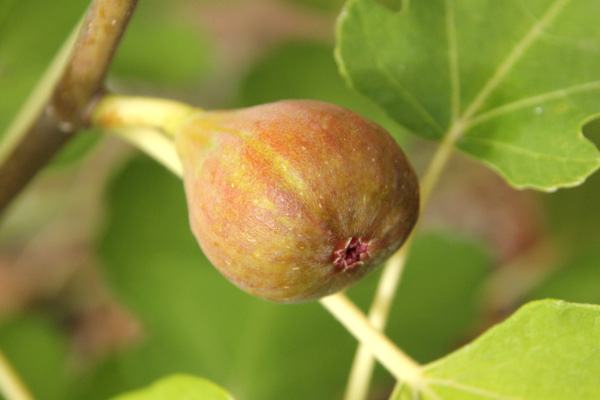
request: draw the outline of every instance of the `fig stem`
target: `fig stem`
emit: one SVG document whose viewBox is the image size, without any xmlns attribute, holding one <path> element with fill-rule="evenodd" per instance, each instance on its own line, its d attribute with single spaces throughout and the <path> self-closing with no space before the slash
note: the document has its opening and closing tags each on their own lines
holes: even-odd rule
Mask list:
<svg viewBox="0 0 600 400">
<path fill-rule="evenodd" d="M 372 326 L 381 331 L 385 329 L 391 308 L 406 262 L 411 247 L 415 232 L 419 225 L 418 221 L 410 236 L 404 244 L 386 263 L 377 287 L 368 315 L 368 319 Z M 428 203 L 432 193 L 452 154 L 456 142 L 462 133 L 462 125 L 461 120 L 456 120 L 448 131 L 435 153 L 421 182 L 420 209 L 422 214 Z M 359 343 L 350 372 L 344 400 L 363 400 L 367 398 L 372 375 L 375 364 L 372 352 L 363 343 Z"/>
<path fill-rule="evenodd" d="M 34 398 L 16 372 L 3 352 L 0 349 L 0 393 L 8 400 L 33 400 Z"/>
<path fill-rule="evenodd" d="M 201 109 L 192 107 L 184 103 L 166 99 L 132 96 L 126 96 L 111 94 L 105 94 L 98 102 L 92 114 L 91 120 L 93 125 L 104 128 L 134 128 L 147 127 L 159 129 L 163 132 L 170 136 L 174 136 L 181 125 L 189 116 L 202 110 Z"/>
<path fill-rule="evenodd" d="M 119 137 L 131 145 L 149 156 L 164 166 L 177 176 L 183 178 L 183 167 L 177 153 L 172 139 L 164 134 L 160 131 L 154 128 L 144 127 L 136 128 L 113 128 L 106 131 Z"/>
<path fill-rule="evenodd" d="M 358 307 L 343 294 L 339 293 L 320 299 L 321 304 L 351 333 L 362 343 L 369 347 L 371 351 L 388 371 L 397 379 L 406 383 L 412 387 L 423 387 L 423 378 L 421 366 L 397 347 L 379 330 L 372 326 Z"/>
</svg>

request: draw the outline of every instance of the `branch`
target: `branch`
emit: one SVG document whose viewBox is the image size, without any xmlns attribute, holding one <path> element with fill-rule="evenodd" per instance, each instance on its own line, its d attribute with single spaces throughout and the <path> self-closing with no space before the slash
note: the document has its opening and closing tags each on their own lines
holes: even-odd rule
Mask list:
<svg viewBox="0 0 600 400">
<path fill-rule="evenodd" d="M 69 140 L 77 130 L 88 125 L 87 114 L 97 95 L 102 92 L 106 73 L 121 38 L 135 8 L 138 0 L 93 0 L 85 19 L 63 73 L 44 106 L 32 115 L 38 115 L 23 129 L 16 133 L 16 141 L 9 143 L 10 148 L 4 151 L 0 166 L 0 214 L 28 183 Z M 8 140 L 15 139 L 9 135 Z M 42 87 L 47 82 L 41 82 Z"/>
</svg>

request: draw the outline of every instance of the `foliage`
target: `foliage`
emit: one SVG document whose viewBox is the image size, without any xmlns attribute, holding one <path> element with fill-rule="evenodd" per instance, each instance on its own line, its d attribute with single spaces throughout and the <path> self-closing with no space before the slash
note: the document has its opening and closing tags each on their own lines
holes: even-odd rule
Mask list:
<svg viewBox="0 0 600 400">
<path fill-rule="evenodd" d="M 350 90 L 338 73 L 329 39 L 284 42 L 255 57 L 241 76 L 229 76 L 235 87 L 217 88 L 228 92 L 226 107 L 251 105 L 287 98 L 316 98 L 352 108 L 382 123 L 415 159 L 423 146 L 418 137 L 448 141 L 451 134 L 458 149 L 498 171 L 512 186 L 548 190 L 580 184 L 600 166 L 598 148 L 588 139 L 600 138 L 600 125 L 581 127 L 600 113 L 600 27 L 597 23 L 598 0 L 475 1 L 463 0 L 405 0 L 398 12 L 374 0 L 349 0 L 338 23 L 337 61 Z M 148 159 L 138 157 L 116 169 L 104 195 L 108 210 L 93 242 L 94 255 L 118 300 L 141 320 L 145 333 L 137 345 L 112 353 L 84 371 L 68 367 L 73 354 L 63 320 L 47 308 L 4 319 L 0 328 L 0 344 L 39 399 L 104 399 L 149 385 L 165 376 L 184 373 L 118 399 L 138 399 L 165 390 L 182 390 L 206 382 L 190 376 L 202 376 L 221 385 L 239 399 L 328 399 L 341 397 L 356 342 L 316 304 L 281 306 L 249 297 L 228 283 L 205 259 L 190 233 L 181 182 Z M 427 388 L 422 393 L 425 399 L 517 398 L 521 399 L 596 398 L 597 394 L 598 307 L 551 300 L 532 302 L 464 347 L 458 348 L 496 321 L 498 310 L 485 309 L 490 287 L 505 267 L 494 258 L 494 243 L 458 233 L 451 227 L 433 230 L 425 225 L 415 240 L 385 334 L 426 367 Z M 141 4 L 115 62 L 111 82 L 118 87 L 134 80 L 129 90 L 167 91 L 183 98 L 202 98 L 189 92 L 213 89 L 210 82 L 220 72 L 207 59 L 220 57 L 205 32 L 183 17 L 193 9 L 186 1 L 172 2 L 169 7 L 157 1 Z M 559 261 L 545 256 L 539 264 L 542 275 L 501 312 L 511 311 L 526 300 L 548 298 L 600 304 L 600 271 L 598 267 L 600 178 L 596 173 L 582 186 L 535 198 L 545 211 L 536 243 L 552 242 Z M 54 53 L 85 7 L 87 1 L 11 1 L 0 4 L 0 93 L 0 122 L 2 133 Z M 62 155 L 62 163 L 76 167 L 92 156 L 102 141 L 82 134 Z M 376 273 L 348 292 L 350 297 L 366 310 L 380 274 Z M 376 370 L 373 393 L 389 393 L 395 382 L 384 370 Z M 396 399 L 412 399 L 412 388 L 400 387 Z M 158 32 L 162 40 L 148 40 Z"/>
<path fill-rule="evenodd" d="M 443 138 L 458 125 L 462 133 L 456 144 L 460 149 L 496 169 L 514 186 L 549 190 L 579 184 L 600 166 L 600 154 L 597 148 L 580 134 L 582 125 L 597 115 L 600 108 L 600 59 L 599 55 L 600 29 L 591 12 L 597 5 L 597 1 L 535 1 L 524 5 L 521 1 L 479 2 L 442 0 L 406 2 L 400 12 L 391 11 L 371 0 L 352 0 L 344 9 L 339 26 L 338 58 L 343 72 L 353 86 L 377 102 L 395 119 L 419 135 L 429 138 Z"/>
<path fill-rule="evenodd" d="M 600 332 L 600 328 L 596 322 L 600 314 L 600 307 L 594 305 L 572 304 L 554 300 L 544 300 L 527 304 L 506 321 L 496 326 L 468 345 L 426 367 L 426 386 L 422 391 L 425 399 L 474 399 L 497 398 L 544 399 L 595 398 L 599 394 L 597 384 L 598 369 L 596 341 Z M 410 391 L 401 388 L 397 399 L 413 398 Z"/>
<path fill-rule="evenodd" d="M 164 378 L 150 386 L 149 388 L 118 396 L 112 400 L 158 400 L 162 399 L 185 400 L 232 400 L 233 398 L 222 389 L 210 382 L 203 379 L 182 375 L 177 375 Z"/>
</svg>

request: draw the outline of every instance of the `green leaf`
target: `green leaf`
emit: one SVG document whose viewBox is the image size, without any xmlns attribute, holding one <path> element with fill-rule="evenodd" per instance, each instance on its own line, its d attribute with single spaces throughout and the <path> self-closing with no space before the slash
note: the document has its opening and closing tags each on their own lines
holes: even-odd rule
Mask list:
<svg viewBox="0 0 600 400">
<path fill-rule="evenodd" d="M 215 384 L 207 380 L 191 376 L 183 375 L 174 375 L 160 380 L 147 388 L 121 395 L 113 398 L 113 400 L 161 400 L 165 399 L 174 400 L 233 400 L 233 397 L 224 390 Z"/>
<path fill-rule="evenodd" d="M 337 57 L 342 73 L 354 87 L 383 107 L 393 118 L 417 134 L 430 139 L 440 139 L 451 133 L 460 149 L 497 170 L 513 186 L 548 190 L 577 185 L 600 166 L 600 154 L 597 148 L 581 134 L 581 125 L 600 114 L 600 29 L 595 12 L 600 5 L 599 0 L 540 0 L 525 2 L 517 0 L 436 0 L 404 1 L 401 12 L 395 12 L 373 0 L 350 0 L 339 19 Z"/>
<path fill-rule="evenodd" d="M 485 399 L 540 400 L 591 399 L 600 398 L 600 387 L 597 382 L 600 371 L 598 343 L 600 339 L 600 306 L 570 303 L 556 300 L 543 300 L 527 304 L 507 320 L 491 329 L 467 346 L 425 367 L 425 385 L 422 389 L 423 399 L 466 400 Z M 412 399 L 410 388 L 404 387 L 394 399 Z"/>
</svg>

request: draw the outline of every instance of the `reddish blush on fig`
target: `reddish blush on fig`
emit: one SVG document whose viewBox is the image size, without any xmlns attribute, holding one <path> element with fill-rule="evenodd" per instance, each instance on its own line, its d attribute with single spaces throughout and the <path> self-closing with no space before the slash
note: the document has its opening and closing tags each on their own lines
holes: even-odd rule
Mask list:
<svg viewBox="0 0 600 400">
<path fill-rule="evenodd" d="M 363 277 L 383 262 L 401 246 L 417 221 L 419 206 L 418 180 L 408 160 L 394 139 L 378 124 L 342 107 L 318 101 L 290 100 L 230 111 L 200 111 L 185 122 L 176 135 L 177 148 L 184 167 L 184 178 L 191 228 L 205 254 L 218 270 L 238 287 L 258 297 L 277 302 L 292 303 L 312 300 L 343 290 Z"/>
</svg>

